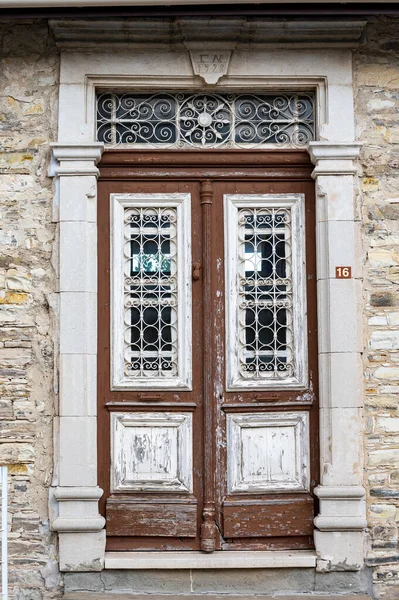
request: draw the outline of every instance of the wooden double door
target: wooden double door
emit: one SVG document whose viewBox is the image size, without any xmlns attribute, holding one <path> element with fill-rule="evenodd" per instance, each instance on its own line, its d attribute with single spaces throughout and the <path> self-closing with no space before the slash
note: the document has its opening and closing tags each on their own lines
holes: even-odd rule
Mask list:
<svg viewBox="0 0 399 600">
<path fill-rule="evenodd" d="M 181 153 L 109 151 L 104 154 L 100 167 L 98 206 L 98 278 L 99 284 L 98 329 L 98 409 L 99 483 L 104 492 L 100 507 L 106 520 L 108 550 L 233 550 L 304 549 L 313 547 L 314 498 L 312 492 L 318 480 L 318 425 L 314 185 L 310 177 L 311 169 L 306 152 L 199 152 Z"/>
</svg>

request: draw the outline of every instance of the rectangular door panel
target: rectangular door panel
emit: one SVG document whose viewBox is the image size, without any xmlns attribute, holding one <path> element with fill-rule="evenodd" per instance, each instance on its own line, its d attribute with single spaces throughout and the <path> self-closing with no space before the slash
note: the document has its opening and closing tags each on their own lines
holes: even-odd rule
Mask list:
<svg viewBox="0 0 399 600">
<path fill-rule="evenodd" d="M 182 537 L 195 538 L 197 533 L 197 500 L 183 500 L 153 499 L 146 502 L 136 498 L 121 499 L 110 499 L 107 504 L 107 534 L 111 536 L 165 537 Z"/>
<path fill-rule="evenodd" d="M 290 498 L 284 497 L 276 497 L 263 500 L 245 500 L 233 502 L 225 501 L 223 505 L 223 530 L 225 538 L 267 538 L 283 536 L 297 536 L 312 535 L 314 514 L 313 501 L 310 496 L 304 497 L 294 496 Z"/>
<path fill-rule="evenodd" d="M 241 493 L 243 494 L 298 490 L 305 491 L 309 489 L 309 442 L 308 413 L 303 411 L 292 412 L 236 413 L 227 415 L 227 458 L 228 462 L 227 483 L 227 494 Z"/>
</svg>

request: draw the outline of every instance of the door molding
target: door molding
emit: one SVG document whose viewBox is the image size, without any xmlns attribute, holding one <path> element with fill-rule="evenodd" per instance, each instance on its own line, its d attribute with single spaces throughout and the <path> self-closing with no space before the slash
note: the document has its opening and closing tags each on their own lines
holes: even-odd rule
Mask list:
<svg viewBox="0 0 399 600">
<path fill-rule="evenodd" d="M 357 176 L 356 163 L 360 145 L 355 143 L 351 53 L 347 50 L 281 49 L 277 52 L 258 48 L 252 53 L 246 50 L 234 50 L 227 75 L 212 89 L 235 90 L 286 89 L 315 90 L 317 98 L 318 115 L 317 140 L 309 145 L 317 193 L 317 270 L 319 337 L 321 483 L 316 492 L 320 500 L 320 515 L 314 520 L 318 570 L 358 570 L 363 564 L 363 532 L 365 520 L 361 438 L 362 373 L 361 278 Z M 184 50 L 131 50 L 127 52 L 103 53 L 61 52 L 58 143 L 52 144 L 53 165 L 51 174 L 57 178 L 54 218 L 60 222 L 59 319 L 60 410 L 56 422 L 56 466 L 50 501 L 52 509 L 52 528 L 59 532 L 61 571 L 98 571 L 111 566 L 105 558 L 105 524 L 98 512 L 98 498 L 101 492 L 97 485 L 96 394 L 96 357 L 97 255 L 96 214 L 98 162 L 105 147 L 100 143 L 94 143 L 95 87 L 114 89 L 207 89 L 201 79 L 193 74 L 189 53 Z M 353 279 L 335 280 L 335 266 L 352 265 Z M 235 567 L 249 566 L 248 561 L 236 559 Z M 270 566 L 270 560 L 265 560 L 262 566 Z"/>
</svg>

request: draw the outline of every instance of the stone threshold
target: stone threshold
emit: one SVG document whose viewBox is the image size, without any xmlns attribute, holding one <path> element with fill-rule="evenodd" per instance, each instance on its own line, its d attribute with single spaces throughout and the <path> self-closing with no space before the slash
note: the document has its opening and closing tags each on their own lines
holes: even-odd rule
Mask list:
<svg viewBox="0 0 399 600">
<path fill-rule="evenodd" d="M 316 566 L 316 553 L 312 551 L 253 551 L 221 552 L 209 554 L 198 552 L 105 552 L 105 569 L 198 569 L 277 568 L 291 568 L 298 567 L 311 568 Z"/>
<path fill-rule="evenodd" d="M 175 599 L 180 600 L 372 600 L 369 595 L 359 594 L 336 594 L 332 595 L 328 594 L 323 595 L 317 594 L 306 594 L 284 595 L 275 594 L 266 596 L 264 595 L 240 595 L 220 594 L 216 595 L 210 594 L 165 594 L 161 595 L 145 594 L 117 593 L 102 593 L 76 592 L 74 593 L 68 593 L 63 596 L 62 600 L 171 600 Z"/>
</svg>

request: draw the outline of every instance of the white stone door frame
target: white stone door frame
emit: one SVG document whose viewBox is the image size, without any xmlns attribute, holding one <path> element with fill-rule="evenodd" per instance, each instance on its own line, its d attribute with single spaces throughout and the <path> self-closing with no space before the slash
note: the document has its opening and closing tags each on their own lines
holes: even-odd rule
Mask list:
<svg viewBox="0 0 399 600">
<path fill-rule="evenodd" d="M 315 166 L 317 237 L 317 275 L 319 340 L 321 481 L 315 492 L 320 500 L 320 512 L 315 521 L 315 540 L 318 570 L 358 570 L 363 564 L 363 530 L 366 526 L 362 466 L 361 421 L 362 389 L 361 259 L 356 168 L 359 145 L 354 140 L 354 120 L 351 51 L 341 49 L 282 49 L 276 50 L 233 51 L 227 75 L 215 86 L 205 89 L 236 90 L 315 90 L 317 95 L 318 139 L 309 145 L 309 153 Z M 56 466 L 52 497 L 52 528 L 59 533 L 61 571 L 86 571 L 120 567 L 127 568 L 184 568 L 203 567 L 203 559 L 173 556 L 166 561 L 157 553 L 147 555 L 142 563 L 137 555 L 130 561 L 128 554 L 105 555 L 105 522 L 98 512 L 98 501 L 102 493 L 97 484 L 96 398 L 97 294 L 96 166 L 104 147 L 95 141 L 95 89 L 181 90 L 204 89 L 204 81 L 194 74 L 188 51 L 163 49 L 100 53 L 63 52 L 61 58 L 58 142 L 52 145 L 59 204 L 60 250 L 59 290 L 60 296 L 60 405 L 57 430 Z M 282 553 L 256 553 L 256 566 L 315 566 L 316 556 L 290 552 L 290 559 L 285 559 Z M 255 564 L 246 553 L 235 553 L 233 564 L 216 556 L 206 556 L 206 567 L 249 567 Z M 353 279 L 335 279 L 335 266 L 352 266 Z"/>
</svg>

